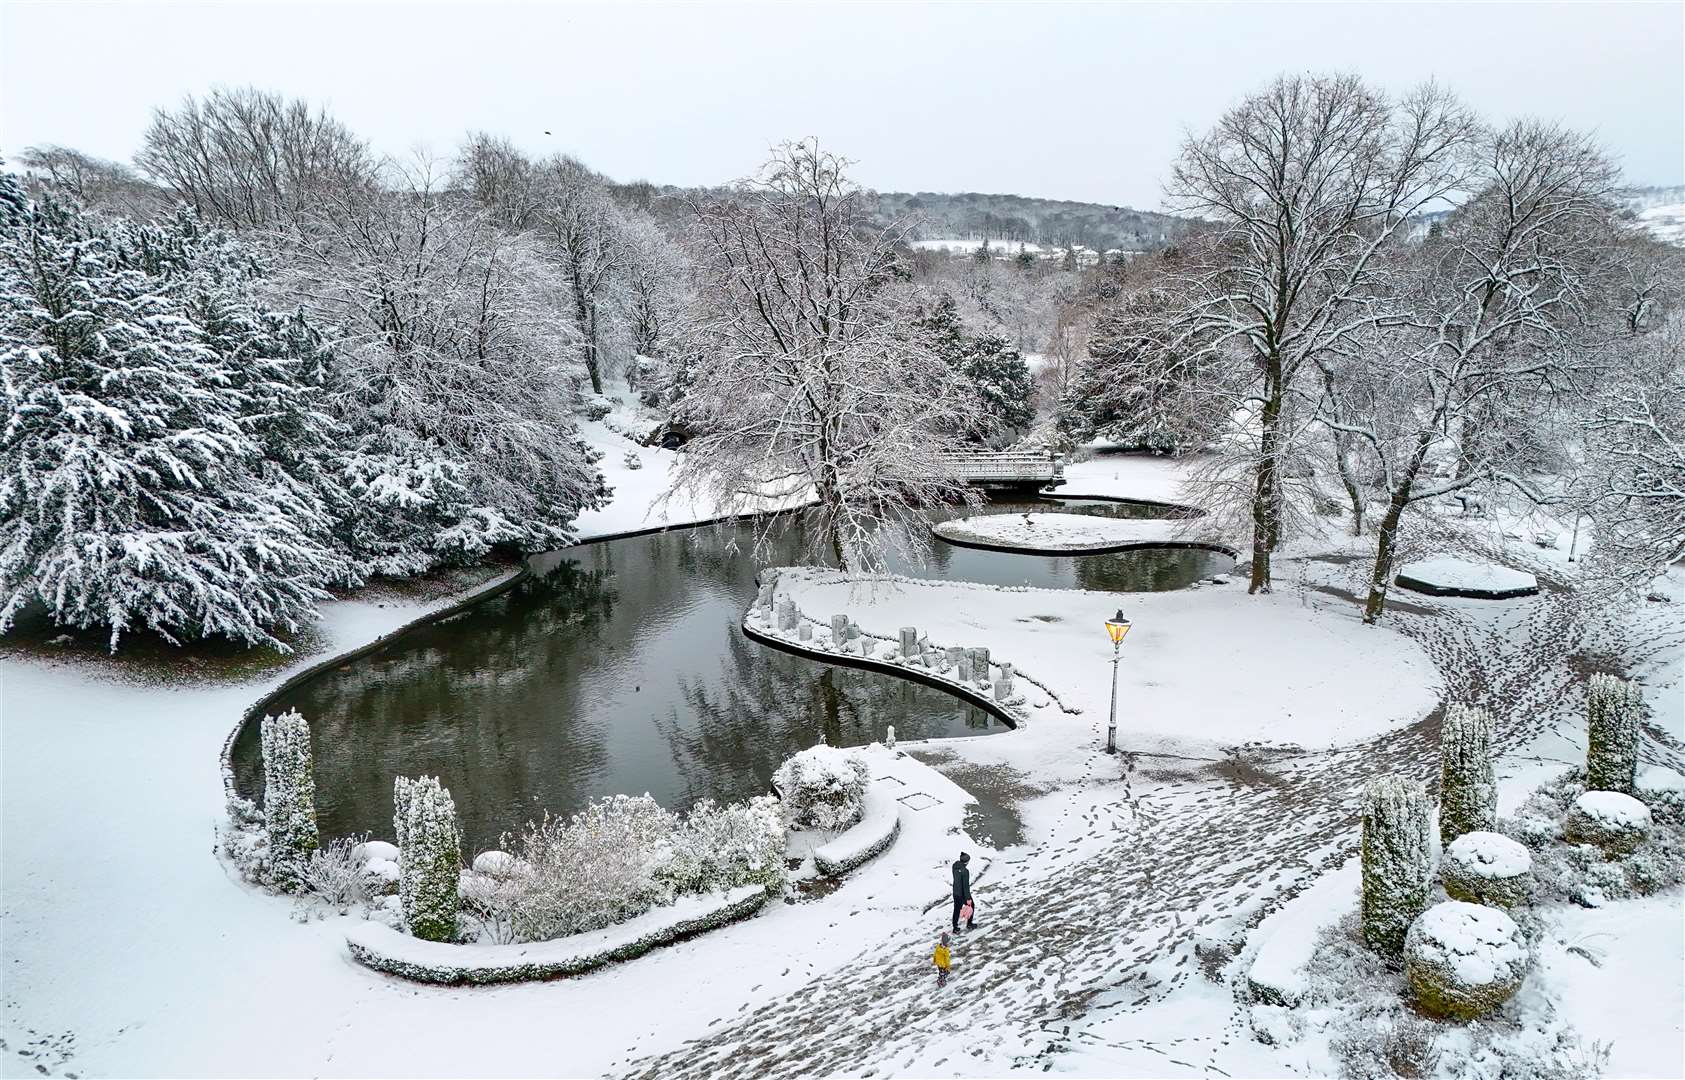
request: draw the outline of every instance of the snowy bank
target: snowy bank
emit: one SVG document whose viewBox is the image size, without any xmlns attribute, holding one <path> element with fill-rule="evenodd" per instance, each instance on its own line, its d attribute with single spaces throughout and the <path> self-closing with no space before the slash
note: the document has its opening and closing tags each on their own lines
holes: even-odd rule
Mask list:
<svg viewBox="0 0 1685 1080">
<path fill-rule="evenodd" d="M 1410 563 L 1400 568 L 1395 581 L 1402 588 L 1431 595 L 1488 599 L 1504 599 L 1536 594 L 1539 588 L 1537 578 L 1531 573 L 1495 564 L 1448 557 L 1440 557 Z"/>
<path fill-rule="evenodd" d="M 764 903 L 768 895 L 764 885 L 750 885 L 701 896 L 688 896 L 627 921 L 600 930 L 549 941 L 506 945 L 461 945 L 418 939 L 371 920 L 355 925 L 345 936 L 352 958 L 370 968 L 420 982 L 447 984 L 484 984 L 543 980 L 581 974 L 748 916 Z"/>
<path fill-rule="evenodd" d="M 934 526 L 933 533 L 951 543 L 1027 553 L 1108 552 L 1157 547 L 1196 547 L 1234 555 L 1234 549 L 1217 543 L 1187 539 L 1181 535 L 1187 522 L 1177 519 L 1124 519 L 1069 513 L 983 514 L 941 522 Z"/>
<path fill-rule="evenodd" d="M 862 819 L 834 839 L 815 850 L 813 854 L 815 865 L 821 873 L 836 876 L 860 866 L 887 848 L 893 843 L 901 828 L 900 807 L 890 783 L 881 780 L 870 783 L 865 793 Z"/>
</svg>

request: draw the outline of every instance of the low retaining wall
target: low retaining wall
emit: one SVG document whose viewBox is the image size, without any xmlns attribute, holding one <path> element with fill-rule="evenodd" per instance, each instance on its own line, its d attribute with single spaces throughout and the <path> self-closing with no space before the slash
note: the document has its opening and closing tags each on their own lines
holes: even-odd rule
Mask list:
<svg viewBox="0 0 1685 1080">
<path fill-rule="evenodd" d="M 1536 595 L 1541 591 L 1538 584 L 1507 589 L 1486 589 L 1438 585 L 1400 573 L 1394 580 L 1398 587 L 1411 591 L 1432 596 L 1500 600 Z"/>
<path fill-rule="evenodd" d="M 360 923 L 347 933 L 346 942 L 353 959 L 369 968 L 419 982 L 446 985 L 477 985 L 546 980 L 579 975 L 618 961 L 634 958 L 655 949 L 752 915 L 769 898 L 765 886 L 753 885 L 700 897 L 689 897 L 615 926 L 551 941 L 508 945 L 461 945 L 421 940 L 375 922 Z"/>
<path fill-rule="evenodd" d="M 901 827 L 899 803 L 879 784 L 874 784 L 868 788 L 865 811 L 862 820 L 828 843 L 813 851 L 815 866 L 820 872 L 829 876 L 839 876 L 862 865 L 891 846 L 899 834 Z"/>
</svg>

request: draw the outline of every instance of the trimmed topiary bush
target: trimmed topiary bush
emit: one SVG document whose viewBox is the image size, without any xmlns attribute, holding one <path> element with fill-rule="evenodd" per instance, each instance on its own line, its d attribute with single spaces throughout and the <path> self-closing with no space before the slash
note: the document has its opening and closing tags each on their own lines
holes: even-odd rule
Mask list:
<svg viewBox="0 0 1685 1080">
<path fill-rule="evenodd" d="M 305 888 L 312 855 L 319 849 L 319 834 L 314 812 L 313 762 L 308 724 L 295 709 L 279 715 L 263 717 L 260 727 L 261 750 L 265 775 L 264 826 L 268 839 L 268 871 L 274 886 L 292 893 Z"/>
<path fill-rule="evenodd" d="M 1366 945 L 1390 959 L 1401 955 L 1409 925 L 1426 908 L 1432 880 L 1432 861 L 1430 841 L 1431 802 L 1421 783 L 1387 775 L 1372 782 L 1365 791 L 1362 824 L 1362 932 Z"/>
<path fill-rule="evenodd" d="M 423 776 L 413 780 L 399 776 L 395 781 L 395 826 L 400 854 L 399 898 L 406 926 L 413 936 L 431 941 L 452 941 L 456 937 L 459 906 L 459 880 L 462 864 L 454 800 L 436 778 Z"/>
<path fill-rule="evenodd" d="M 1447 845 L 1466 833 L 1492 830 L 1497 821 L 1497 793 L 1491 751 L 1492 719 L 1485 710 L 1459 703 L 1450 705 L 1442 727 L 1441 759 L 1440 835 L 1442 844 Z"/>
<path fill-rule="evenodd" d="M 1409 928 L 1404 949 L 1407 982 L 1418 1008 L 1430 1015 L 1464 1022 L 1489 1014 L 1517 991 L 1531 966 L 1533 955 L 1521 930 L 1510 916 L 1495 908 L 1456 901 L 1434 905 L 1415 920 Z"/>
<path fill-rule="evenodd" d="M 1649 832 L 1653 823 L 1651 812 L 1645 804 L 1629 795 L 1611 791 L 1591 790 L 1579 795 L 1570 808 L 1564 823 L 1564 834 L 1569 843 L 1590 844 L 1600 848 L 1608 857 L 1634 852 Z"/>
<path fill-rule="evenodd" d="M 1440 876 L 1446 891 L 1453 899 L 1503 908 L 1524 906 L 1531 898 L 1533 891 L 1532 858 L 1525 846 L 1510 838 L 1494 832 L 1477 831 L 1462 834 L 1445 849 L 1440 864 Z"/>
<path fill-rule="evenodd" d="M 1617 792 L 1630 795 L 1634 792 L 1639 726 L 1646 710 L 1638 686 L 1602 673 L 1592 675 L 1587 686 L 1587 728 L 1586 787 L 1590 790 Z"/>
<path fill-rule="evenodd" d="M 866 763 L 856 754 L 821 744 L 791 756 L 774 772 L 773 783 L 781 798 L 785 819 L 797 829 L 843 830 L 858 822 L 862 816 L 865 787 L 869 777 Z"/>
</svg>

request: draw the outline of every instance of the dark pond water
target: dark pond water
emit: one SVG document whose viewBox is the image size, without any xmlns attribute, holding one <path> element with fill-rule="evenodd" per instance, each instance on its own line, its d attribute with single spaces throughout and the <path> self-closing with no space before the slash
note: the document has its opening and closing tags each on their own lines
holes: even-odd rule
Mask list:
<svg viewBox="0 0 1685 1080">
<path fill-rule="evenodd" d="M 455 797 L 469 854 L 494 846 L 499 836 L 546 812 L 568 815 L 596 796 L 648 792 L 669 808 L 684 809 L 702 797 L 730 800 L 764 792 L 779 761 L 823 737 L 831 745 L 857 745 L 881 739 L 891 723 L 902 740 L 985 733 L 1003 728 L 999 721 L 939 690 L 875 672 L 825 665 L 754 644 L 739 629 L 760 566 L 800 561 L 800 522 L 791 520 L 764 561 L 752 557 L 749 527 L 691 529 L 584 545 L 534 558 L 538 577 L 449 621 L 425 627 L 296 688 L 275 706 L 300 709 L 313 726 L 318 821 L 325 837 L 365 833 L 391 838 L 392 781 L 396 775 L 437 774 Z M 1166 590 L 1232 567 L 1232 560 L 1210 552 L 1182 549 L 1057 558 L 958 549 L 938 541 L 929 564 L 893 568 L 916 576 L 1050 587 L 1137 591 Z M 256 725 L 242 732 L 233 749 L 236 785 L 247 797 L 260 797 L 262 780 Z M 1162 509 L 1078 503 L 1041 504 L 991 503 L 983 512 L 1059 509 L 1093 513 L 1162 514 Z"/>
</svg>

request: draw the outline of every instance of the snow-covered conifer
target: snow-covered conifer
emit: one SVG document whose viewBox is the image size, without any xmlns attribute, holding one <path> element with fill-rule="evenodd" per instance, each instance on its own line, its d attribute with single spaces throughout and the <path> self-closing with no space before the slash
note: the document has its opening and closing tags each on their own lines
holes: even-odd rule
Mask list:
<svg viewBox="0 0 1685 1080">
<path fill-rule="evenodd" d="M 1586 691 L 1588 741 L 1586 763 L 1586 786 L 1588 790 L 1633 794 L 1636 773 L 1638 732 L 1645 710 L 1642 694 L 1637 686 L 1610 675 L 1599 673 L 1591 676 Z"/>
<path fill-rule="evenodd" d="M 1497 795 L 1491 750 L 1492 718 L 1484 709 L 1453 702 L 1447 711 L 1441 734 L 1441 769 L 1440 832 L 1442 844 L 1447 845 L 1464 833 L 1493 830 L 1497 815 Z"/>
<path fill-rule="evenodd" d="M 276 716 L 264 716 L 260 726 L 261 749 L 264 772 L 264 822 L 269 844 L 269 872 L 276 885 L 291 892 L 306 885 L 312 855 L 319 848 L 319 834 L 315 817 L 313 763 L 308 723 L 295 709 Z"/>
<path fill-rule="evenodd" d="M 261 432 L 278 400 L 259 392 L 246 367 L 248 339 L 234 331 L 215 339 L 196 323 L 190 297 L 191 246 L 179 245 L 186 264 L 163 250 L 177 225 L 140 229 L 123 222 L 101 225 L 50 199 L 18 209 L 10 198 L 0 238 L 0 358 L 5 425 L 0 434 L 0 632 L 33 600 L 60 624 L 109 627 L 112 647 L 137 624 L 171 639 L 217 635 L 286 648 L 276 635 L 312 617 L 324 583 L 343 578 L 345 566 L 330 546 L 322 506 L 309 483 L 267 458 Z"/>
<path fill-rule="evenodd" d="M 1411 922 L 1426 908 L 1432 881 L 1432 859 L 1430 841 L 1431 803 L 1422 784 L 1389 774 L 1371 782 L 1364 793 L 1361 848 L 1362 880 L 1361 922 L 1364 941 L 1372 949 L 1388 957 L 1400 957 Z"/>
<path fill-rule="evenodd" d="M 455 806 L 449 791 L 434 777 L 423 776 L 413 780 L 398 776 L 394 786 L 395 815 L 394 822 L 400 853 L 399 897 L 405 921 L 412 935 L 428 940 L 451 941 L 456 936 L 459 905 L 459 880 L 462 864 Z"/>
</svg>

